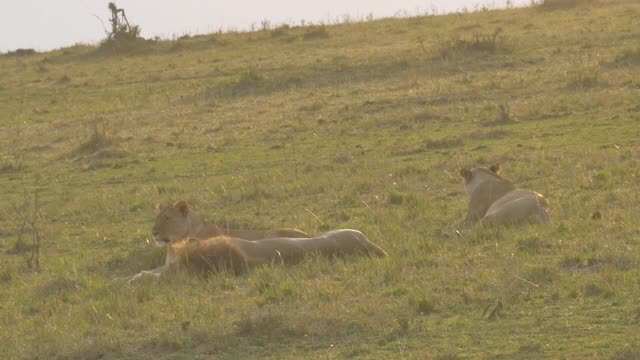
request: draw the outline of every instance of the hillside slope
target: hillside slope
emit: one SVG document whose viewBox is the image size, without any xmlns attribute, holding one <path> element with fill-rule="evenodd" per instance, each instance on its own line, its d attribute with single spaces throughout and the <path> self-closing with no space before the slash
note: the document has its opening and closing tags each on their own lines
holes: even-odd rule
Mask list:
<svg viewBox="0 0 640 360">
<path fill-rule="evenodd" d="M 640 221 L 638 216 L 640 163 L 640 5 L 635 1 L 554 1 L 563 5 L 436 16 L 189 37 L 170 42 L 149 42 L 127 56 L 106 53 L 95 47 L 79 46 L 31 56 L 0 56 L 0 330 L 1 358 L 430 358 L 640 358 L 637 329 L 640 324 Z M 204 279 L 181 277 L 130 287 L 118 279 L 163 262 L 163 253 L 149 242 L 157 202 L 169 203 L 181 199 L 215 223 L 250 228 L 296 227 L 317 235 L 332 228 L 358 228 L 391 255 L 386 259 L 310 260 L 295 267 L 269 266 L 238 277 L 221 274 Z M 441 231 L 464 218 L 467 200 L 458 173 L 460 166 L 501 164 L 504 178 L 544 194 L 553 208 L 553 225 L 472 230 L 452 238 Z M 30 234 L 17 243 L 17 209 L 35 219 L 42 236 L 40 272 L 27 270 L 23 255 L 28 254 Z M 39 216 L 32 215 L 36 192 Z"/>
</svg>

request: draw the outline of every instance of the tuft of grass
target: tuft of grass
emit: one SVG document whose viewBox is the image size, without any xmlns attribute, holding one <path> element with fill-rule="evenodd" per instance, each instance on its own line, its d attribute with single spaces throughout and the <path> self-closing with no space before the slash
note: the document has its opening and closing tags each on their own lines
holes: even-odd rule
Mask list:
<svg viewBox="0 0 640 360">
<path fill-rule="evenodd" d="M 417 315 L 429 315 L 436 312 L 436 307 L 432 299 L 422 297 L 417 298 L 410 298 L 409 303 L 414 309 Z"/>
<path fill-rule="evenodd" d="M 555 268 L 547 265 L 540 265 L 538 266 L 532 266 L 524 270 L 522 278 L 523 278 L 535 284 L 540 285 L 548 285 L 552 283 L 557 276 L 557 272 Z"/>
<path fill-rule="evenodd" d="M 272 339 L 297 338 L 304 336 L 309 332 L 305 325 L 295 326 L 288 320 L 285 314 L 281 314 L 274 312 L 268 312 L 265 314 L 256 315 L 245 313 L 239 319 L 234 322 L 235 335 L 242 337 L 251 337 Z"/>
<path fill-rule="evenodd" d="M 92 130 L 87 140 L 79 145 L 73 152 L 74 155 L 83 155 L 96 153 L 100 150 L 111 147 L 114 143 L 114 139 L 109 129 L 107 122 L 103 120 L 97 120 L 91 123 Z"/>
<path fill-rule="evenodd" d="M 635 49 L 633 50 L 625 50 L 623 54 L 617 56 L 613 62 L 612 63 L 616 65 L 628 65 L 626 66 L 640 64 L 640 49 Z"/>
<path fill-rule="evenodd" d="M 567 85 L 568 88 L 579 89 L 583 89 L 595 87 L 599 84 L 600 66 L 599 64 L 587 64 L 585 65 L 579 65 L 568 73 L 568 77 L 569 79 Z"/>
<path fill-rule="evenodd" d="M 78 281 L 69 279 L 64 277 L 57 277 L 47 282 L 39 287 L 35 292 L 35 296 L 40 300 L 44 300 L 50 297 L 61 297 L 66 298 L 68 293 L 80 288 L 84 287 L 84 285 Z"/>
<path fill-rule="evenodd" d="M 325 25 L 318 25 L 316 26 L 311 26 L 306 28 L 305 31 L 302 36 L 303 40 L 307 40 L 326 39 L 330 37 L 330 35 Z"/>
<path fill-rule="evenodd" d="M 66 84 L 70 82 L 71 82 L 71 78 L 67 75 L 65 74 L 57 80 L 57 83 L 60 84 Z"/>
<path fill-rule="evenodd" d="M 277 27 L 272 30 L 271 31 L 271 37 L 276 38 L 283 37 L 287 36 L 290 28 L 290 26 L 286 24 Z"/>
<path fill-rule="evenodd" d="M 457 137 L 444 137 L 446 138 L 434 139 L 429 139 L 425 141 L 424 146 L 427 149 L 432 150 L 441 149 L 454 148 L 458 148 L 465 144 L 463 140 Z"/>
<path fill-rule="evenodd" d="M 23 238 L 19 238 L 17 239 L 16 239 L 11 248 L 12 249 L 7 250 L 7 254 L 15 255 L 24 254 L 32 250 L 32 244 L 28 243 Z"/>
<path fill-rule="evenodd" d="M 517 240 L 516 246 L 519 251 L 523 251 L 532 254 L 538 254 L 550 249 L 552 249 L 552 245 L 547 241 L 544 240 L 537 236 L 529 237 Z"/>
<path fill-rule="evenodd" d="M 291 300 L 297 297 L 297 288 L 295 282 L 289 277 L 287 277 L 279 271 L 268 266 L 264 266 L 255 270 L 252 281 L 253 288 L 256 293 L 254 300 L 258 306 L 262 306 L 273 303 L 278 303 Z"/>
<path fill-rule="evenodd" d="M 614 296 L 614 291 L 609 285 L 605 284 L 600 281 L 593 281 L 585 284 L 582 290 L 582 295 L 585 297 L 595 297 L 610 298 Z"/>
<path fill-rule="evenodd" d="M 266 78 L 263 75 L 257 71 L 254 67 L 250 67 L 247 71 L 241 73 L 241 74 L 238 80 L 238 84 L 241 85 L 250 86 L 255 85 Z"/>
<path fill-rule="evenodd" d="M 13 273 L 12 269 L 8 268 L 3 268 L 5 269 L 0 270 L 0 283 L 10 283 L 13 278 Z"/>
<path fill-rule="evenodd" d="M 459 58 L 471 58 L 476 55 L 489 54 L 494 54 L 499 52 L 503 52 L 507 50 L 504 44 L 504 28 L 498 27 L 491 33 L 474 33 L 470 36 L 453 36 L 446 40 L 440 42 L 438 53 L 439 58 L 444 61 L 455 60 Z"/>
<path fill-rule="evenodd" d="M 637 342 L 629 344 L 625 344 L 620 347 L 616 347 L 613 353 L 609 359 L 612 360 L 621 360 L 636 359 L 640 359 L 640 344 Z"/>
<path fill-rule="evenodd" d="M 396 190 L 393 190 L 389 191 L 387 200 L 389 204 L 394 205 L 402 205 L 405 201 L 407 197 L 407 194 Z"/>
</svg>

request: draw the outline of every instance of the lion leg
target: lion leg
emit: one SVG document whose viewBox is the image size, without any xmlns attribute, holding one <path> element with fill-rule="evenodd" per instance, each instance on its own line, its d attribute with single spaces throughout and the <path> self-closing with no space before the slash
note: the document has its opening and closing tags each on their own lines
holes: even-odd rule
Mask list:
<svg viewBox="0 0 640 360">
<path fill-rule="evenodd" d="M 150 278 L 155 280 L 159 280 L 162 275 L 168 268 L 167 266 L 162 266 L 152 270 L 144 270 L 137 274 L 131 276 L 127 282 L 128 285 L 133 285 L 133 284 L 144 280 Z"/>
</svg>

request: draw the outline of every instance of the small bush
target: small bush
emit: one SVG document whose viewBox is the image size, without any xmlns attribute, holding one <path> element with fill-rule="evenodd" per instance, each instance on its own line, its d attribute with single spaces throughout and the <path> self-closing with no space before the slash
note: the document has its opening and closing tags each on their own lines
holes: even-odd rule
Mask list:
<svg viewBox="0 0 640 360">
<path fill-rule="evenodd" d="M 141 30 L 139 26 L 135 25 L 130 25 L 125 15 L 124 9 L 119 8 L 111 1 L 108 6 L 111 13 L 111 19 L 109 20 L 111 24 L 111 31 L 107 33 L 107 38 L 98 47 L 97 52 L 101 54 L 112 54 L 116 55 L 142 53 L 148 52 L 149 48 L 149 44 L 154 43 L 154 41 L 144 39 L 140 36 Z"/>
<path fill-rule="evenodd" d="M 103 55 L 132 55 L 149 53 L 153 49 L 150 45 L 156 44 L 156 40 L 150 40 L 137 37 L 137 35 L 127 34 L 104 40 L 99 46 L 96 53 Z"/>
</svg>

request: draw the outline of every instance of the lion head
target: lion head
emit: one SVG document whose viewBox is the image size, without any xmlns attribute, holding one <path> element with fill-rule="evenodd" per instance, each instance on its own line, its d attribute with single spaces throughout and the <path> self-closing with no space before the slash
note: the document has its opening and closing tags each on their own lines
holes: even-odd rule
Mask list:
<svg viewBox="0 0 640 360">
<path fill-rule="evenodd" d="M 183 201 L 179 201 L 171 206 L 156 205 L 159 212 L 152 230 L 152 236 L 158 246 L 162 246 L 182 240 L 190 234 L 192 227 L 192 221 L 187 204 Z"/>
</svg>

